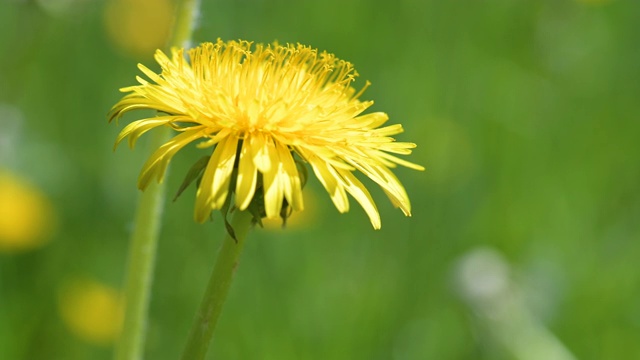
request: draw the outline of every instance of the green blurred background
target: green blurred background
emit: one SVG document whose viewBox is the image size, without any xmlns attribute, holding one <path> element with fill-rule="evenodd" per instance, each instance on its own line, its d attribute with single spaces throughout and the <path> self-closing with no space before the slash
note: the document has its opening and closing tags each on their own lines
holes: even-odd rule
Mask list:
<svg viewBox="0 0 640 360">
<path fill-rule="evenodd" d="M 640 2 L 629 0 L 534 0 L 382 1 L 204 0 L 195 42 L 240 38 L 262 42 L 299 42 L 329 51 L 354 63 L 362 78 L 373 83 L 362 99 L 375 99 L 374 111 L 385 111 L 407 131 L 396 138 L 419 144 L 410 160 L 427 166 L 427 172 L 397 169 L 413 203 L 413 218 L 405 218 L 371 182 L 367 182 L 379 207 L 384 227 L 376 232 L 354 200 L 350 214 L 340 215 L 315 179 L 305 190 L 307 209 L 284 231 L 275 226 L 252 231 L 208 358 L 231 359 L 554 359 L 640 359 L 640 165 L 637 159 L 640 152 Z M 144 137 L 134 152 L 123 146 L 113 153 L 113 141 L 128 117 L 117 126 L 106 122 L 106 112 L 121 96 L 117 88 L 134 84 L 137 61 L 157 69 L 150 55 L 164 42 L 172 11 L 170 0 L 0 0 L 0 359 L 109 359 L 120 310 L 118 303 L 136 200 L 136 178 L 148 151 Z M 146 349 L 147 359 L 178 359 L 225 230 L 218 216 L 212 224 L 195 224 L 192 219 L 194 193 L 192 188 L 175 203 L 167 202 L 158 254 Z M 167 182 L 173 194 L 199 150 L 189 149 L 175 156 Z"/>
</svg>

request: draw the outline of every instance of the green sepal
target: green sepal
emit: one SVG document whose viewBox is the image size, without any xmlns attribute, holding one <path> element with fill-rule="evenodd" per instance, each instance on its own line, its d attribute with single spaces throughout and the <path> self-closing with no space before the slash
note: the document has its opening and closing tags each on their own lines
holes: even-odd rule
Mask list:
<svg viewBox="0 0 640 360">
<path fill-rule="evenodd" d="M 307 167 L 304 161 L 299 159 L 298 158 L 294 156 L 294 160 L 301 182 L 301 188 L 304 189 L 308 179 L 308 172 Z"/>
<path fill-rule="evenodd" d="M 194 163 L 187 173 L 173 200 L 176 201 L 177 199 L 192 182 L 197 180 L 197 186 L 198 188 L 203 173 L 209 161 L 210 156 L 204 156 Z"/>
<path fill-rule="evenodd" d="M 232 226 L 229 222 L 228 219 L 228 214 L 234 211 L 235 209 L 235 205 L 232 209 L 230 202 L 231 204 L 231 196 L 228 196 L 224 204 L 220 210 L 221 211 L 227 232 L 232 239 L 237 243 L 238 242 L 235 233 L 235 231 Z"/>
</svg>

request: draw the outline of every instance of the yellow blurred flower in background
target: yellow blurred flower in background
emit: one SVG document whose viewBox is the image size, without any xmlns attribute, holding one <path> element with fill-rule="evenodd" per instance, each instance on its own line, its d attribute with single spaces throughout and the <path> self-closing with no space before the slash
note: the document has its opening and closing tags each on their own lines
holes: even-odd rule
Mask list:
<svg viewBox="0 0 640 360">
<path fill-rule="evenodd" d="M 17 252 L 26 251 L 41 247 L 50 240 L 56 223 L 53 208 L 46 196 L 37 188 L 31 185 L 24 179 L 9 172 L 0 170 L 0 252 Z"/>
<path fill-rule="evenodd" d="M 113 288 L 94 280 L 86 279 L 72 281 L 63 286 L 59 294 L 59 309 L 61 317 L 71 332 L 83 340 L 96 345 L 109 345 L 116 339 L 121 330 L 124 311 L 124 306 L 120 292 Z"/>
<path fill-rule="evenodd" d="M 116 48 L 129 55 L 136 57 L 146 57 L 156 49 L 164 47 L 170 32 L 173 16 L 173 3 L 169 0 L 109 0 L 106 6 L 104 16 L 104 21 L 108 38 Z"/>
</svg>

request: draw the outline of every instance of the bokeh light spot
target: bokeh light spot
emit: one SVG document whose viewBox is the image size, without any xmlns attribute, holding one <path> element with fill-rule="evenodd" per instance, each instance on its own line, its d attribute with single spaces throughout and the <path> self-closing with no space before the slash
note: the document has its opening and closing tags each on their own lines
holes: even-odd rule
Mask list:
<svg viewBox="0 0 640 360">
<path fill-rule="evenodd" d="M 50 240 L 55 222 L 55 214 L 52 206 L 44 194 L 38 189 L 29 184 L 26 180 L 21 178 L 6 171 L 0 170 L 0 252 L 19 252 L 31 250 L 40 247 Z"/>
<path fill-rule="evenodd" d="M 113 288 L 93 280 L 85 279 L 81 280 L 75 280 L 65 285 L 60 292 L 59 301 L 59 308 L 62 319 L 74 335 L 90 343 L 97 345 L 109 345 L 116 339 L 121 329 L 124 311 L 124 306 L 119 292 Z"/>
<path fill-rule="evenodd" d="M 169 35 L 173 12 L 172 3 L 168 0 L 109 0 L 105 9 L 104 20 L 108 38 L 116 48 L 129 55 L 136 57 L 150 57 L 156 49 L 164 47 Z"/>
</svg>

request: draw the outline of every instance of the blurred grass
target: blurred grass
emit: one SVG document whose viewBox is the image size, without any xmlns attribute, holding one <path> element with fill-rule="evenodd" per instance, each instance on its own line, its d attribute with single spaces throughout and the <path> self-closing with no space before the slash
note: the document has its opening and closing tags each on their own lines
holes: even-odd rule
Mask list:
<svg viewBox="0 0 640 360">
<path fill-rule="evenodd" d="M 363 97 L 376 100 L 373 110 L 389 112 L 391 123 L 403 123 L 406 133 L 398 139 L 419 143 L 411 159 L 428 167 L 425 173 L 397 169 L 414 205 L 413 218 L 404 218 L 377 189 L 371 190 L 383 216 L 383 230 L 374 231 L 357 205 L 349 214 L 339 215 L 316 180 L 309 185 L 315 208 L 310 226 L 284 230 L 256 230 L 250 236 L 237 277 L 216 333 L 211 359 L 510 359 L 514 356 L 484 331 L 487 325 L 458 297 L 451 276 L 459 257 L 480 246 L 496 248 L 512 266 L 514 282 L 529 293 L 525 300 L 533 313 L 578 359 L 640 358 L 640 273 L 636 266 L 640 253 L 639 135 L 640 51 L 638 44 L 640 4 L 632 1 L 399 1 L 205 1 L 195 40 L 236 39 L 307 43 L 353 62 L 364 80 L 373 82 Z M 134 83 L 137 61 L 152 66 L 151 52 L 142 57 L 117 46 L 105 29 L 105 1 L 1 1 L 0 10 L 0 169 L 20 175 L 44 192 L 55 208 L 59 226 L 48 245 L 28 252 L 0 254 L 0 359 L 108 359 L 111 349 L 74 335 L 58 311 L 59 292 L 69 281 L 81 277 L 120 289 L 136 195 L 135 181 L 144 157 L 144 141 L 136 151 L 111 148 L 120 127 L 106 124 L 106 112 L 119 97 L 118 88 Z M 192 222 L 193 190 L 167 206 L 158 257 L 147 349 L 148 359 L 173 359 L 179 355 L 211 268 L 223 227 L 220 220 L 201 226 Z M 168 188 L 176 190 L 197 149 L 178 154 L 173 162 Z M 160 30 L 163 23 L 137 24 Z"/>
</svg>

